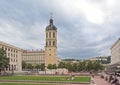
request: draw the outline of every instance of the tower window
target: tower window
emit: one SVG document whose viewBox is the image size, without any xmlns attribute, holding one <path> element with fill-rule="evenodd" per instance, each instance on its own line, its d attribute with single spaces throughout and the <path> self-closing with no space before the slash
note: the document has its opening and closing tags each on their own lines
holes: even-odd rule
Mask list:
<svg viewBox="0 0 120 85">
<path fill-rule="evenodd" d="M 49 41 L 49 46 L 51 46 L 51 41 Z"/>
<path fill-rule="evenodd" d="M 53 41 L 53 46 L 55 46 L 55 41 Z"/>
<path fill-rule="evenodd" d="M 46 33 L 46 38 L 48 38 L 48 33 Z"/>
<path fill-rule="evenodd" d="M 49 32 L 49 36 L 51 39 L 51 32 Z"/>
<path fill-rule="evenodd" d="M 53 38 L 55 38 L 55 32 L 53 32 Z"/>
<path fill-rule="evenodd" d="M 46 42 L 46 46 L 48 46 L 48 42 Z"/>
</svg>

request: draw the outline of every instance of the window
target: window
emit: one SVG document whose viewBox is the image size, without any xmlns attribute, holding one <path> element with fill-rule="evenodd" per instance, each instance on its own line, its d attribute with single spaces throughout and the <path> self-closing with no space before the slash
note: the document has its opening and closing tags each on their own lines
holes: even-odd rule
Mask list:
<svg viewBox="0 0 120 85">
<path fill-rule="evenodd" d="M 48 46 L 48 42 L 46 42 L 46 46 Z"/>
<path fill-rule="evenodd" d="M 10 49 L 7 50 L 10 51 Z"/>
<path fill-rule="evenodd" d="M 53 32 L 53 38 L 55 38 L 55 32 Z"/>
<path fill-rule="evenodd" d="M 55 46 L 55 41 L 53 41 L 53 46 Z"/>
<path fill-rule="evenodd" d="M 4 49 L 7 50 L 7 48 Z"/>
<path fill-rule="evenodd" d="M 48 38 L 48 33 L 46 33 L 46 38 Z"/>
<path fill-rule="evenodd" d="M 51 38 L 51 32 L 49 32 L 49 38 Z"/>
<path fill-rule="evenodd" d="M 51 46 L 51 41 L 49 41 L 49 46 Z"/>
</svg>

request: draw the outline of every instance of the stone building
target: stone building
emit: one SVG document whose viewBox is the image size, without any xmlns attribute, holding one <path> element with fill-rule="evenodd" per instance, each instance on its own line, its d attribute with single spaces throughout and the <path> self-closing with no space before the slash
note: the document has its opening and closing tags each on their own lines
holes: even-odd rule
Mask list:
<svg viewBox="0 0 120 85">
<path fill-rule="evenodd" d="M 33 65 L 41 64 L 45 64 L 45 56 L 44 51 L 40 50 L 23 50 L 22 56 L 22 60 L 26 62 L 27 63 L 29 63 Z"/>
<path fill-rule="evenodd" d="M 2 49 L 6 50 L 7 57 L 11 59 L 10 60 L 9 66 L 7 70 L 11 70 L 20 71 L 22 70 L 21 61 L 22 61 L 21 58 L 22 58 L 21 55 L 22 53 L 22 49 L 17 47 L 4 42 L 1 42 L 0 40 L 0 48 L 4 48 Z"/>
<path fill-rule="evenodd" d="M 119 63 L 120 65 L 120 37 L 112 46 L 110 49 L 111 49 L 111 65 L 114 64 L 115 64 Z"/>
</svg>

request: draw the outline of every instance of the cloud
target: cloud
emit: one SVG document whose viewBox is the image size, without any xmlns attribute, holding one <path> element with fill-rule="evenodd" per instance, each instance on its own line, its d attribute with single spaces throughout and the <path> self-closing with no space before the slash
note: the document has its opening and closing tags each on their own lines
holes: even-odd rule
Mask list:
<svg viewBox="0 0 120 85">
<path fill-rule="evenodd" d="M 1 37 L 0 35 L 1 41 L 2 41 L 15 45 L 21 48 L 28 49 L 42 49 L 44 46 L 44 41 L 42 41 L 46 39 L 44 39 L 44 35 L 45 35 L 41 29 L 41 26 L 37 23 L 30 27 L 29 26 L 25 26 L 22 24 L 14 21 L 10 21 L 0 20 L 0 33 Z"/>
<path fill-rule="evenodd" d="M 119 0 L 75 0 L 77 1 L 71 0 L 72 1 L 67 0 L 63 1 L 59 0 L 42 0 L 44 1 L 38 0 L 21 0 L 17 1 L 15 0 L 11 2 L 12 1 L 5 0 L 1 0 L 0 3 L 0 12 L 1 10 L 0 17 L 0 40 L 3 41 L 7 42 L 14 45 L 24 49 L 44 49 L 45 43 L 45 27 L 49 24 L 50 12 L 53 12 L 53 15 L 54 23 L 58 29 L 58 56 L 64 58 L 87 58 L 102 55 L 110 55 L 110 48 L 113 44 L 120 36 L 119 32 L 120 32 L 119 26 L 120 18 L 120 9 Z"/>
</svg>

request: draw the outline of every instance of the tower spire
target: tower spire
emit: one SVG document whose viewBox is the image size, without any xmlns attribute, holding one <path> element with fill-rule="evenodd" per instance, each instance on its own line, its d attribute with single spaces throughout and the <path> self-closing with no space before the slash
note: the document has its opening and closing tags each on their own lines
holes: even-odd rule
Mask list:
<svg viewBox="0 0 120 85">
<path fill-rule="evenodd" d="M 53 21 L 52 17 L 53 13 L 51 11 L 50 16 L 50 21 L 49 19 L 50 25 L 53 25 Z"/>
</svg>

